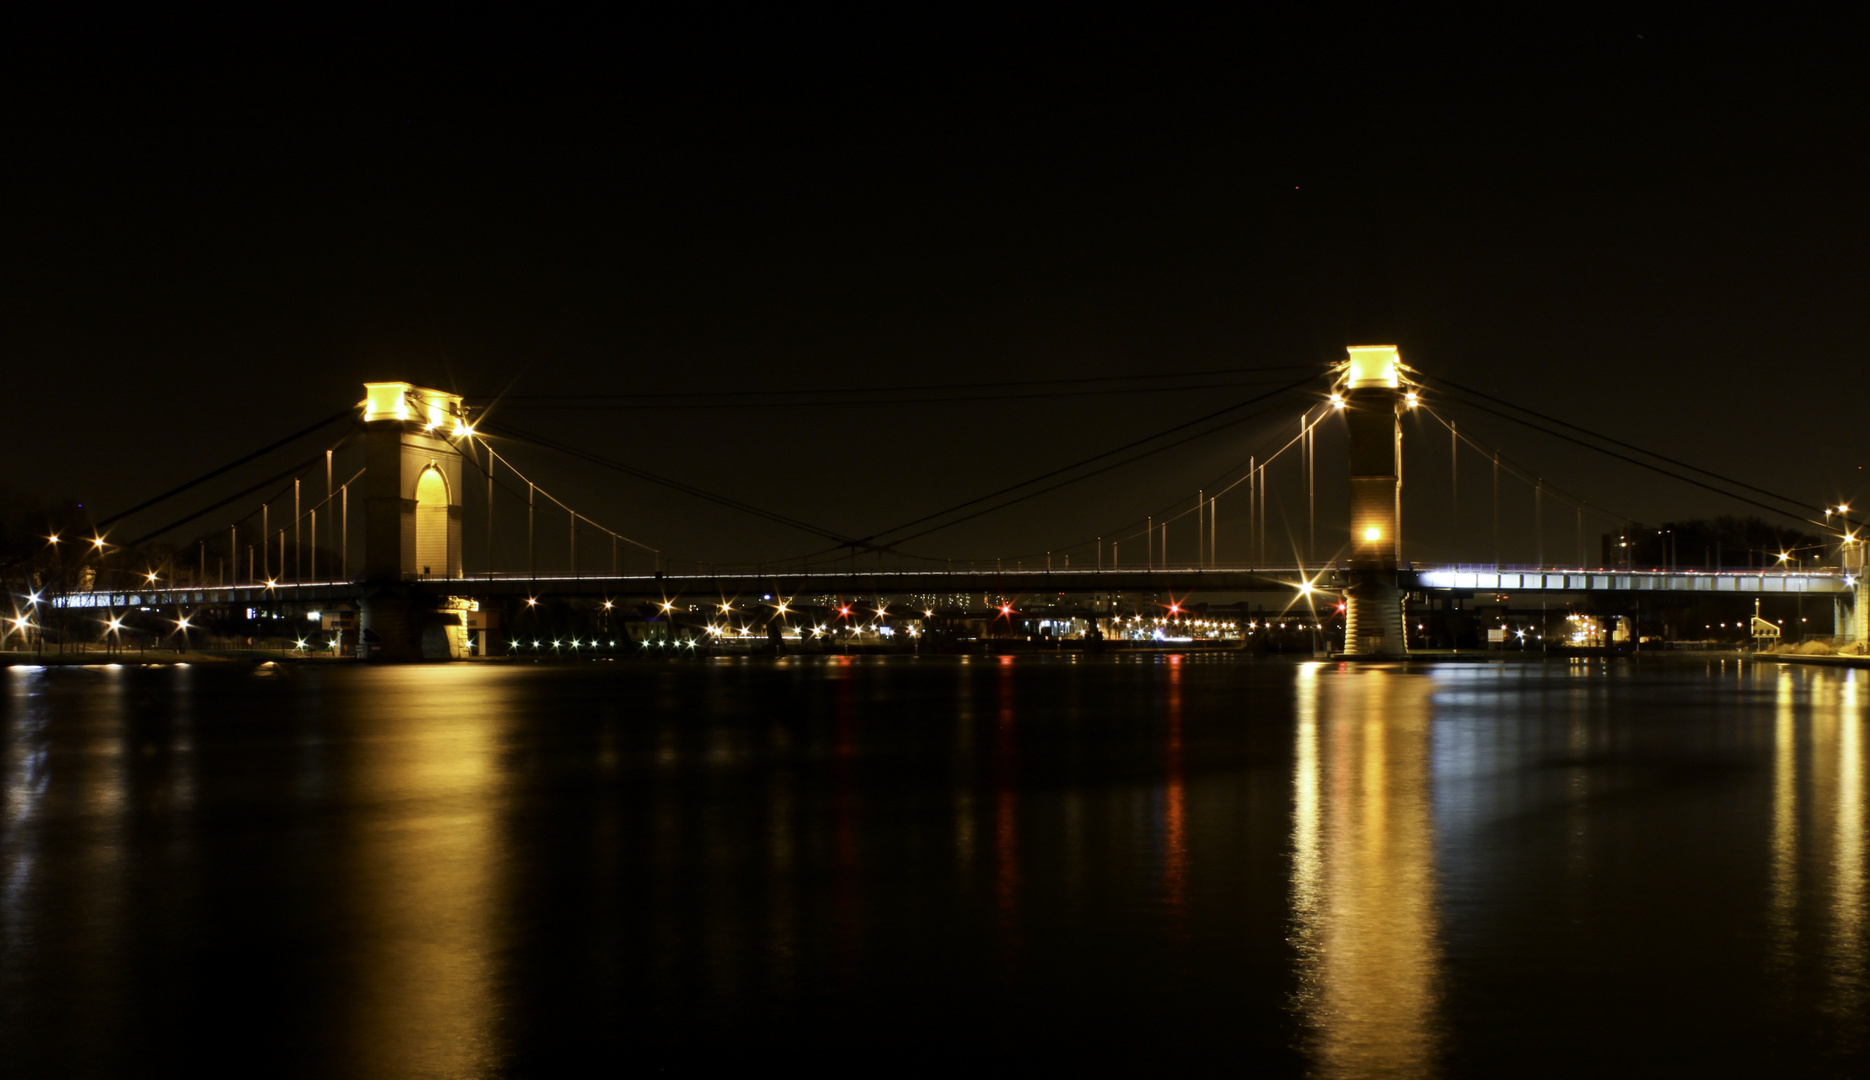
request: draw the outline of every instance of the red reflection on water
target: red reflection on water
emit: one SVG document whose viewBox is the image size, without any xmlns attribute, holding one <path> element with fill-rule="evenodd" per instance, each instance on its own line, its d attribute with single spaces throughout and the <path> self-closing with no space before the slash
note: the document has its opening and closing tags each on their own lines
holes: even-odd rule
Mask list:
<svg viewBox="0 0 1870 1080">
<path fill-rule="evenodd" d="M 1182 739 L 1182 655 L 1169 655 L 1166 730 L 1163 883 L 1165 903 L 1171 930 L 1178 937 L 1183 929 L 1186 901 L 1186 852 Z"/>
<path fill-rule="evenodd" d="M 1017 911 L 1019 876 L 1017 841 L 1017 750 L 1015 742 L 1015 694 L 1011 657 L 1002 657 L 1000 670 L 998 721 L 995 734 L 994 773 L 996 816 L 995 850 L 996 856 L 996 893 L 1001 929 L 1010 939 Z"/>
</svg>

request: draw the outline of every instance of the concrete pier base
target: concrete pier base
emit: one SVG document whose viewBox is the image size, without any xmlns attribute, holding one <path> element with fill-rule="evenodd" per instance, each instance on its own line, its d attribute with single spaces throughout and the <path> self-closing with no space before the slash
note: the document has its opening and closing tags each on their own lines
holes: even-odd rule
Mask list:
<svg viewBox="0 0 1870 1080">
<path fill-rule="evenodd" d="M 1387 575 L 1368 573 L 1359 577 L 1346 592 L 1346 622 L 1344 658 L 1401 659 L 1407 656 L 1403 608 L 1403 593 Z"/>
<path fill-rule="evenodd" d="M 413 597 L 401 589 L 384 589 L 363 600 L 359 606 L 359 658 L 373 661 L 396 662 L 460 659 L 467 657 L 465 611 L 469 605 L 467 601 L 448 598 L 439 602 L 429 598 Z"/>
</svg>

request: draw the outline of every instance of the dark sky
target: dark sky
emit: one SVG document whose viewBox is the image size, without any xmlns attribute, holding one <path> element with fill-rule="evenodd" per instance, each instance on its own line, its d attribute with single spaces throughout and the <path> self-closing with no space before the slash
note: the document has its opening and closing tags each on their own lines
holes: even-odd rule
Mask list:
<svg viewBox="0 0 1870 1080">
<path fill-rule="evenodd" d="M 10 418 L 0 474 L 8 485 L 113 512 L 359 399 L 363 380 L 405 378 L 474 394 L 661 394 L 1049 380 L 1325 363 L 1353 342 L 1396 341 L 1416 367 L 1817 504 L 1870 493 L 1855 403 L 1866 373 L 1866 85 L 1841 29 L 1626 21 L 1455 27 L 1339 17 L 1311 25 L 737 25 L 724 9 L 687 24 L 130 28 L 55 27 L 16 37 L 6 104 L 0 365 Z M 1262 392 L 1257 374 L 1238 387 L 1135 393 L 840 406 L 506 410 L 505 420 L 689 483 L 849 533 L 868 534 Z M 1297 407 L 912 544 L 924 554 L 1013 557 L 1109 535 L 1223 477 Z M 668 551 L 708 559 L 778 558 L 824 546 L 815 538 L 517 444 L 509 454 L 593 516 Z M 1750 509 L 1450 405 L 1446 414 L 1567 490 L 1643 521 Z M 1446 432 L 1410 429 L 1409 535 L 1425 557 L 1491 558 L 1479 504 L 1448 520 Z M 1531 557 L 1530 496 L 1509 495 L 1509 556 Z M 1321 536 L 1335 544 L 1342 484 L 1321 482 Z M 1548 546 L 1575 547 L 1571 518 L 1555 513 Z M 1483 497 L 1476 457 L 1462 463 L 1464 500 Z M 1221 506 L 1225 558 L 1245 503 Z M 1336 472 L 1327 428 L 1319 468 Z"/>
</svg>

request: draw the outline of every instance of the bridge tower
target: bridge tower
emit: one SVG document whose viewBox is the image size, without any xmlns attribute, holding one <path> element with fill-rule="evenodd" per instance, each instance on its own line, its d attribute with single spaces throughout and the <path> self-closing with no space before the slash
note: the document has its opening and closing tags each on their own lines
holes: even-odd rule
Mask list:
<svg viewBox="0 0 1870 1080">
<path fill-rule="evenodd" d="M 1401 410 L 1405 402 L 1404 368 L 1395 346 L 1352 346 L 1333 397 L 1345 418 L 1348 439 L 1351 537 L 1344 656 L 1364 658 L 1400 658 L 1406 654 L 1402 593 L 1396 582 L 1400 554 Z"/>
<path fill-rule="evenodd" d="M 384 659 L 445 659 L 465 652 L 465 628 L 449 625 L 460 617 L 416 599 L 405 584 L 425 578 L 461 577 L 463 460 L 453 441 L 469 431 L 460 396 L 403 382 L 365 383 L 363 423 L 366 472 L 362 483 L 364 507 L 364 579 L 372 592 L 362 605 L 360 624 L 368 655 Z"/>
</svg>

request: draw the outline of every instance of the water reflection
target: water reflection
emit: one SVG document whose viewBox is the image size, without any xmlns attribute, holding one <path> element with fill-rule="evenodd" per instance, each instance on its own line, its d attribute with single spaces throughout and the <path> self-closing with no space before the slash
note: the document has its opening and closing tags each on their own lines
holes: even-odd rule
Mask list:
<svg viewBox="0 0 1870 1080">
<path fill-rule="evenodd" d="M 1796 702 L 1798 687 L 1793 669 L 1780 668 L 1776 687 L 1773 735 L 1773 801 L 1771 855 L 1771 888 L 1768 915 L 1768 931 L 1774 947 L 1774 957 L 1783 967 L 1796 959 L 1799 867 L 1798 836 L 1798 752 Z"/>
<path fill-rule="evenodd" d="M 1837 745 L 1838 779 L 1835 816 L 1836 826 L 1833 892 L 1831 909 L 1833 1013 L 1852 1018 L 1860 1028 L 1865 1000 L 1866 959 L 1864 945 L 1864 824 L 1863 709 L 1858 696 L 1860 671 L 1844 672 L 1837 709 Z"/>
<path fill-rule="evenodd" d="M 1294 825 L 1293 900 L 1301 965 L 1300 1014 L 1311 1030 L 1315 1059 L 1323 1076 L 1422 1076 L 1432 1072 L 1440 1040 L 1437 1006 L 1440 979 L 1435 891 L 1434 832 L 1430 796 L 1430 679 L 1381 668 L 1332 669 L 1309 663 L 1298 677 Z"/>
<path fill-rule="evenodd" d="M 1164 783 L 1163 859 L 1164 897 L 1172 936 L 1180 938 L 1185 930 L 1187 891 L 1187 860 L 1182 732 L 1183 728 L 1183 656 L 1169 656 L 1168 661 L 1166 697 Z"/>
<path fill-rule="evenodd" d="M 509 681 L 483 676 L 481 686 L 464 687 L 462 675 L 441 667 L 410 667 L 377 676 L 378 715 L 397 718 L 361 740 L 349 769 L 350 798 L 368 809 L 356 815 L 348 865 L 353 876 L 345 898 L 356 905 L 349 1034 L 355 1044 L 345 1058 L 348 1075 L 393 1077 L 482 1075 L 496 1070 L 502 1057 L 494 1000 L 501 902 L 503 783 L 497 759 L 503 727 L 510 720 Z"/>
</svg>

